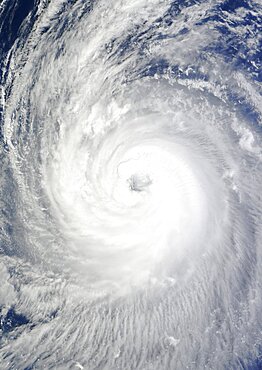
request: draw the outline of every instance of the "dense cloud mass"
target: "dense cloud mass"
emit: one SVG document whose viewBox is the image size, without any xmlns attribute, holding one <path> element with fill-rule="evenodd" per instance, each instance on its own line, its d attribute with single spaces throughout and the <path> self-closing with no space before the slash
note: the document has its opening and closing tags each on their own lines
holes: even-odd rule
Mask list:
<svg viewBox="0 0 262 370">
<path fill-rule="evenodd" d="M 1 320 L 0 357 L 1 369 L 226 369 L 260 369 L 262 349 L 262 265 L 261 261 L 262 225 L 261 211 L 262 169 L 261 28 L 262 7 L 260 1 L 184 0 L 91 0 L 39 0 L 22 6 L 22 0 L 4 0 L 0 6 L 1 60 L 0 207 L 0 312 Z"/>
</svg>

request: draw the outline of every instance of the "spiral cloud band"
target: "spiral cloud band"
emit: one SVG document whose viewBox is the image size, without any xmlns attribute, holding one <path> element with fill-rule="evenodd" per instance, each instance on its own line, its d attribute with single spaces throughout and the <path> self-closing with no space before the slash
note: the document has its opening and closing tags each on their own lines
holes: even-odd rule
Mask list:
<svg viewBox="0 0 262 370">
<path fill-rule="evenodd" d="M 262 172 L 261 117 L 261 67 L 259 30 L 262 8 L 257 1 L 234 1 L 105 0 L 91 1 L 39 0 L 29 9 L 11 46 L 6 47 L 2 64 L 1 181 L 1 244 L 0 248 L 1 369 L 260 369 L 262 348 L 261 245 L 262 240 L 261 197 Z M 7 14 L 15 16 L 19 0 L 0 4 L 0 17 L 3 29 Z"/>
</svg>

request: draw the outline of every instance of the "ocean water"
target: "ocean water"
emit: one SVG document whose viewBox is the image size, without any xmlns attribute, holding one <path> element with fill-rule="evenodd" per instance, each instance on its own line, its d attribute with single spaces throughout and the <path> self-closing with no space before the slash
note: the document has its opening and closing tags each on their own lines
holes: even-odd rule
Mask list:
<svg viewBox="0 0 262 370">
<path fill-rule="evenodd" d="M 262 1 L 132 0 L 97 1 L 79 0 L 3 0 L 0 4 L 0 283 L 0 369 L 141 369 L 145 370 L 178 369 L 262 369 L 262 144 L 261 51 Z"/>
</svg>

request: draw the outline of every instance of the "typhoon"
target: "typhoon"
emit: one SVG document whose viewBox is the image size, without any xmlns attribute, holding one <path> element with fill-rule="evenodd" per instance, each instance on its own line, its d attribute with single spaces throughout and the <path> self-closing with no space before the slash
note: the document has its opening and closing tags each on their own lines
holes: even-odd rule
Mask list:
<svg viewBox="0 0 262 370">
<path fill-rule="evenodd" d="M 236 370 L 260 370 L 262 366 L 262 168 L 261 28 L 262 6 L 259 0 L 39 0 L 33 1 L 3 0 L 0 6 L 0 93 L 0 366 L 2 370 L 64 369 L 181 370 L 185 369 Z"/>
</svg>

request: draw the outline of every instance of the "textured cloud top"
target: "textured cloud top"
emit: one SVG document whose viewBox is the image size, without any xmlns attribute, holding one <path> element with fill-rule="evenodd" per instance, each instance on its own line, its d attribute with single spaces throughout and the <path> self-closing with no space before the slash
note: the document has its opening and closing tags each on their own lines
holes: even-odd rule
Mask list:
<svg viewBox="0 0 262 370">
<path fill-rule="evenodd" d="M 240 3 L 219 1 L 170 1 L 160 0 L 68 1 L 52 0 L 39 2 L 30 8 L 15 34 L 3 43 L 1 119 L 1 213 L 0 298 L 2 338 L 0 348 L 2 368 L 59 369 L 247 369 L 252 365 L 259 370 L 261 349 L 261 244 L 262 240 L 261 199 L 262 170 L 261 121 L 261 63 L 259 44 L 260 5 L 254 1 Z M 21 3 L 4 1 L 0 7 L 0 25 L 3 34 L 11 14 L 15 20 Z"/>
</svg>

